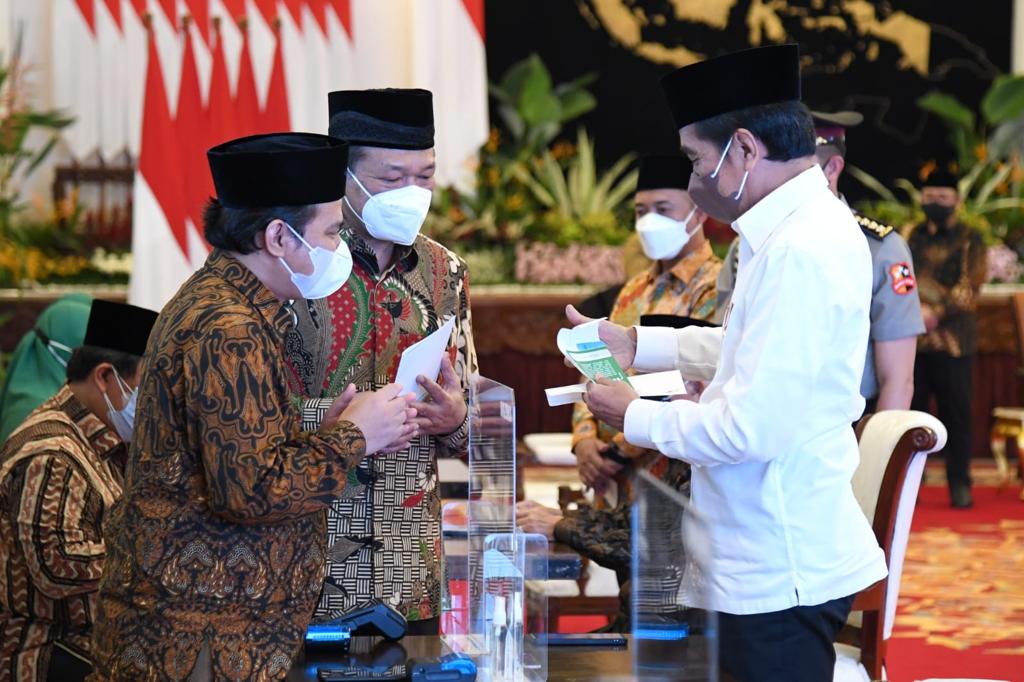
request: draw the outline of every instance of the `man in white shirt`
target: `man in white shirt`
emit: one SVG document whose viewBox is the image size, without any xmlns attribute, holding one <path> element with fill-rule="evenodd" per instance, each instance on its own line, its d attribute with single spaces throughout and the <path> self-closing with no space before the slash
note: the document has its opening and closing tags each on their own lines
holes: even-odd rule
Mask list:
<svg viewBox="0 0 1024 682">
<path fill-rule="evenodd" d="M 720 328 L 625 328 L 602 321 L 599 333 L 622 364 L 643 372 L 679 368 L 686 379 L 712 381 L 698 401 L 644 402 L 627 384 L 601 380 L 589 387 L 585 403 L 600 420 L 623 429 L 629 442 L 693 464 L 692 503 L 709 521 L 714 560 L 703 595 L 692 595 L 692 605 L 720 611 L 720 657 L 723 671 L 740 681 L 819 682 L 832 679 L 835 656 L 833 642 L 848 614 L 854 594 L 886 576 L 884 557 L 849 485 L 860 456 L 851 423 L 860 416 L 865 403 L 859 392 L 868 335 L 872 277 L 869 250 L 848 208 L 832 194 L 815 157 L 815 137 L 811 114 L 800 101 L 799 56 L 795 44 L 738 52 L 680 69 L 661 81 L 679 131 L 682 149 L 694 164 L 688 190 L 700 208 L 718 220 L 731 223 L 740 236 L 740 268 L 734 295 Z M 588 320 L 571 308 L 568 317 L 575 325 Z"/>
</svg>

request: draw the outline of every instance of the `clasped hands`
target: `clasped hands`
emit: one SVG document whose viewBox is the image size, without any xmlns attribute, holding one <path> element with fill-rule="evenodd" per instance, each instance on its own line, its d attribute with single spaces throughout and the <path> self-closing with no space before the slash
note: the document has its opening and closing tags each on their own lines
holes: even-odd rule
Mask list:
<svg viewBox="0 0 1024 682">
<path fill-rule="evenodd" d="M 350 385 L 331 404 L 321 423 L 320 430 L 325 431 L 335 427 L 338 422 L 349 421 L 357 426 L 365 437 L 367 453 L 394 452 L 406 449 L 416 437 L 422 434 L 433 435 L 447 435 L 457 430 L 466 418 L 467 408 L 462 387 L 449 358 L 444 356 L 441 365 L 441 384 L 423 376 L 418 377 L 418 382 L 427 393 L 427 400 L 418 401 L 413 394 L 402 395 L 403 387 L 393 383 L 372 392 L 357 393 L 354 385 Z"/>
</svg>

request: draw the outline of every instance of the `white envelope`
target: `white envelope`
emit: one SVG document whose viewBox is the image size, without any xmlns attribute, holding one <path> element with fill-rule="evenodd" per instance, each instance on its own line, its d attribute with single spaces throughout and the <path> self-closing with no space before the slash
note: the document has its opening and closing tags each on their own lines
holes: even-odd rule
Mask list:
<svg viewBox="0 0 1024 682">
<path fill-rule="evenodd" d="M 417 383 L 417 377 L 422 375 L 434 380 L 438 377 L 444 352 L 450 340 L 456 318 L 452 316 L 436 331 L 407 348 L 402 354 L 394 382 L 400 384 L 403 388 L 402 395 L 415 394 L 417 400 L 423 400 L 427 392 Z"/>
<path fill-rule="evenodd" d="M 683 395 L 687 393 L 683 377 L 677 369 L 668 371 L 636 375 L 629 378 L 630 383 L 641 397 Z M 548 404 L 553 407 L 572 403 L 580 400 L 586 389 L 585 383 L 571 385 L 545 389 Z"/>
</svg>

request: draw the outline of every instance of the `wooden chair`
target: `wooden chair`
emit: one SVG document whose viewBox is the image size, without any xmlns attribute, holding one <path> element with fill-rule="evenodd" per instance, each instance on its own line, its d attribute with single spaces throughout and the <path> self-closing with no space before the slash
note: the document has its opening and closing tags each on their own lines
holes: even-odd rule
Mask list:
<svg viewBox="0 0 1024 682">
<path fill-rule="evenodd" d="M 892 410 L 864 417 L 857 429 L 861 460 L 852 482 L 857 501 L 872 525 L 877 540 L 884 553 L 888 569 L 887 577 L 859 593 L 854 600 L 853 611 L 862 613 L 855 646 L 838 643 L 835 682 L 886 680 L 885 663 L 887 643 L 892 633 L 904 560 L 914 510 L 927 456 L 943 447 L 947 436 L 945 427 L 931 415 L 914 411 Z"/>
<path fill-rule="evenodd" d="M 1011 439 L 1016 443 L 1019 475 L 1021 483 L 1020 498 L 1024 502 L 1024 407 L 1018 406 L 996 406 L 992 412 L 993 422 L 990 431 L 990 448 L 997 465 L 1001 479 L 999 485 L 1001 489 L 1007 487 L 1011 478 L 1007 455 L 1007 444 Z M 1024 375 L 1024 293 L 1014 293 L 1010 302 L 1013 310 L 1020 363 L 1017 374 Z"/>
</svg>

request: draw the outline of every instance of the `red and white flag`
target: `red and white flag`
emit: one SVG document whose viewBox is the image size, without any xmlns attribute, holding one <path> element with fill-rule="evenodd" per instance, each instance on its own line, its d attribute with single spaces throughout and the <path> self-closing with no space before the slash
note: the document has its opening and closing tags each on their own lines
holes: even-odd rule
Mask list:
<svg viewBox="0 0 1024 682">
<path fill-rule="evenodd" d="M 128 66 L 125 59 L 126 46 L 122 28 L 122 0 L 103 0 L 96 3 L 95 25 L 99 67 L 98 76 L 98 92 L 103 92 L 103 97 L 98 98 L 99 128 L 99 150 L 104 159 L 113 159 L 126 150 L 128 139 L 128 110 L 124 104 L 127 93 Z"/>
<path fill-rule="evenodd" d="M 202 94 L 195 54 L 194 36 L 189 29 L 182 33 L 185 46 L 175 125 L 176 137 L 180 145 L 184 196 L 184 213 L 191 222 L 193 229 L 201 228 L 202 209 L 206 199 L 214 194 L 212 182 L 206 157 L 207 141 L 207 121 L 202 100 Z M 190 247 L 188 253 L 190 261 L 194 259 Z"/>
<path fill-rule="evenodd" d="M 252 56 L 251 44 L 248 27 L 243 23 L 241 27 L 243 39 L 237 89 L 232 105 L 234 117 L 234 123 L 230 137 L 240 137 L 254 134 L 259 132 L 260 116 L 260 107 Z"/>
<path fill-rule="evenodd" d="M 290 131 L 291 127 L 284 60 L 283 43 L 280 37 L 280 22 L 275 17 L 275 45 L 270 80 L 266 102 L 261 113 L 261 128 L 267 132 Z"/>
<path fill-rule="evenodd" d="M 483 0 L 63 0 L 52 4 L 52 48 L 34 61 L 51 64 L 52 101 L 76 117 L 63 136 L 74 159 L 85 163 L 98 152 L 109 163 L 124 149 L 137 160 L 134 184 L 131 301 L 154 308 L 160 307 L 209 253 L 201 235 L 201 206 L 213 190 L 205 155 L 207 148 L 243 134 L 289 130 L 327 132 L 327 92 L 337 89 L 420 87 L 434 91 L 438 183 L 469 185 L 476 151 L 488 136 Z M 181 30 L 185 16 L 190 18 L 187 30 Z"/>
<path fill-rule="evenodd" d="M 66 110 L 75 118 L 74 122 L 63 131 L 63 137 L 75 159 L 86 159 L 99 149 L 100 141 L 100 46 L 96 34 L 96 0 L 65 1 L 53 3 L 53 25 L 52 60 L 53 100 L 56 107 Z"/>
<path fill-rule="evenodd" d="M 465 190 L 472 187 L 478 149 L 485 143 L 489 135 L 486 60 L 484 37 L 484 0 L 436 0 L 430 3 L 415 3 L 411 38 L 413 49 L 411 64 L 415 85 L 433 91 L 436 138 L 437 180 L 440 184 L 454 184 Z"/>
<path fill-rule="evenodd" d="M 330 66 L 328 77 L 328 91 L 350 88 L 354 87 L 353 81 L 355 57 L 352 41 L 352 21 L 351 0 L 329 0 L 326 17 L 328 58 Z"/>
<path fill-rule="evenodd" d="M 160 310 L 194 269 L 188 256 L 189 242 L 186 222 L 184 177 L 174 122 L 171 115 L 155 37 L 151 29 L 148 50 L 141 146 L 134 182 L 132 247 L 133 265 L 128 298 L 131 303 L 156 310 Z"/>
</svg>

